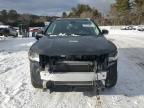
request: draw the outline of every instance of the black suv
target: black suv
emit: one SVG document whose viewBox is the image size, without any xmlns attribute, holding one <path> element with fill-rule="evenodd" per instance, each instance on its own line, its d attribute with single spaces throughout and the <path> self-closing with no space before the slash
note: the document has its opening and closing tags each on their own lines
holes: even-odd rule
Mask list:
<svg viewBox="0 0 144 108">
<path fill-rule="evenodd" d="M 104 34 L 108 34 L 108 30 L 100 30 L 93 20 L 89 19 L 68 18 L 64 19 L 58 19 L 50 23 L 50 24 L 47 28 L 43 34 L 37 34 L 36 39 L 38 40 L 31 47 L 29 51 L 30 68 L 31 78 L 32 85 L 36 88 L 50 88 L 58 85 L 79 86 L 93 86 L 95 82 L 100 81 L 106 88 L 110 88 L 116 85 L 117 79 L 117 49 L 115 45 L 104 37 Z"/>
</svg>

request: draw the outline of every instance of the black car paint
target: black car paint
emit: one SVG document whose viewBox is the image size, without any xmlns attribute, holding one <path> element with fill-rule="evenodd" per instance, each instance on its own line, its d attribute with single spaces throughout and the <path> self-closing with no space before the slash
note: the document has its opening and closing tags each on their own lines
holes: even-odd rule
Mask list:
<svg viewBox="0 0 144 108">
<path fill-rule="evenodd" d="M 45 36 L 43 37 L 34 44 L 32 45 L 31 50 L 32 50 L 36 53 L 40 54 L 41 55 L 53 56 L 68 55 L 96 55 L 98 56 L 111 53 L 117 51 L 117 49 L 115 45 L 110 41 L 106 39 L 103 35 L 99 35 L 101 36 L 57 36 L 53 37 Z"/>
</svg>

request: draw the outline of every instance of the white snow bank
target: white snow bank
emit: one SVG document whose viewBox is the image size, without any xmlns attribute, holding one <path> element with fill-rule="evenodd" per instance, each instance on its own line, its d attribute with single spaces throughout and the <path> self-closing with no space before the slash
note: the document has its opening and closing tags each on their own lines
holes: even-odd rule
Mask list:
<svg viewBox="0 0 144 108">
<path fill-rule="evenodd" d="M 4 36 L 0 36 L 0 40 L 5 40 L 7 38 Z"/>
<path fill-rule="evenodd" d="M 144 36 L 144 32 L 135 30 L 121 30 L 122 27 L 125 27 L 123 26 L 100 26 L 101 31 L 102 29 L 106 29 L 109 30 L 109 35 L 135 35 Z"/>
<path fill-rule="evenodd" d="M 109 30 L 109 34 L 111 35 L 115 34 L 120 35 L 140 35 L 144 36 L 144 32 L 142 32 L 135 30 L 116 30 L 112 29 L 114 30 Z"/>
</svg>

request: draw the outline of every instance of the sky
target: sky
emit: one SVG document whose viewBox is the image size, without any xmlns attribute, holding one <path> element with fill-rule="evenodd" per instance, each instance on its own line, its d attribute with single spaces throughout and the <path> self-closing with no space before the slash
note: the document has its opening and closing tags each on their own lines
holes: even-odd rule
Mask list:
<svg viewBox="0 0 144 108">
<path fill-rule="evenodd" d="M 35 14 L 37 15 L 60 16 L 64 11 L 69 12 L 72 7 L 76 6 L 76 5 L 81 3 L 82 4 L 88 4 L 93 7 L 94 7 L 104 14 L 105 14 L 109 11 L 110 7 L 111 4 L 114 3 L 115 0 L 0 0 L 0 10 L 7 9 L 7 10 L 14 9 L 18 11 L 16 12 L 23 13 Z"/>
</svg>

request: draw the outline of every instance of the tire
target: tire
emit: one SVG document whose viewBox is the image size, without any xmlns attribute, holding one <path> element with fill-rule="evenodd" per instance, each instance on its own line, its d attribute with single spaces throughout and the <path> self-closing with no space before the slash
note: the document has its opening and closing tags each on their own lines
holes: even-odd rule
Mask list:
<svg viewBox="0 0 144 108">
<path fill-rule="evenodd" d="M 106 89 L 107 88 L 111 88 L 115 86 L 117 82 L 117 60 L 116 63 L 114 63 L 109 69 L 109 73 L 108 71 L 106 81 L 105 84 Z"/>
<path fill-rule="evenodd" d="M 18 37 L 18 34 L 16 32 L 15 37 Z"/>
<path fill-rule="evenodd" d="M 42 88 L 42 80 L 40 78 L 40 74 L 38 66 L 40 64 L 36 63 L 30 63 L 30 72 L 31 78 L 31 82 L 34 88 Z"/>
</svg>

